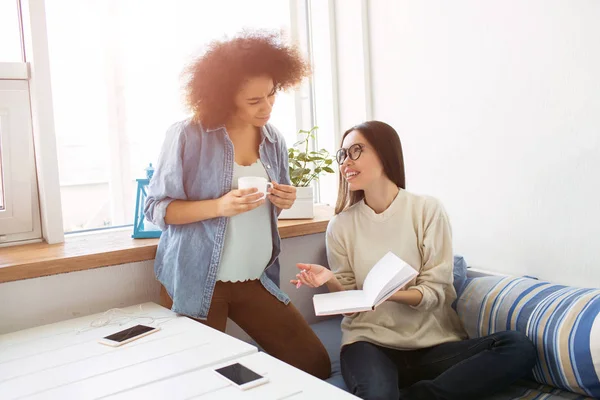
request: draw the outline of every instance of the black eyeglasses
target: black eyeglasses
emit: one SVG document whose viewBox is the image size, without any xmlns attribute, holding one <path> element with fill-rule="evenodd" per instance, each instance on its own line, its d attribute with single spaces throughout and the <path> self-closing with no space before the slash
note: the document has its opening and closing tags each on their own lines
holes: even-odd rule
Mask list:
<svg viewBox="0 0 600 400">
<path fill-rule="evenodd" d="M 342 148 L 339 149 L 336 154 L 336 159 L 339 165 L 342 165 L 347 157 L 354 161 L 359 158 L 363 150 L 364 146 L 359 143 L 351 145 L 348 149 Z"/>
</svg>

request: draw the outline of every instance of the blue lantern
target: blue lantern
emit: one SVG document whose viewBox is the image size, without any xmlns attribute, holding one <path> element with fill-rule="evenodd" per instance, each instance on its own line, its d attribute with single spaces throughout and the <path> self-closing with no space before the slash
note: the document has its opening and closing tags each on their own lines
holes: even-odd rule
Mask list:
<svg viewBox="0 0 600 400">
<path fill-rule="evenodd" d="M 143 212 L 147 194 L 147 188 L 154 173 L 154 169 L 151 162 L 145 170 L 146 172 L 146 178 L 142 179 L 136 179 L 137 184 L 136 207 L 134 217 L 134 230 L 131 238 L 156 238 L 160 237 L 162 231 L 155 225 L 145 220 L 144 212 Z"/>
</svg>

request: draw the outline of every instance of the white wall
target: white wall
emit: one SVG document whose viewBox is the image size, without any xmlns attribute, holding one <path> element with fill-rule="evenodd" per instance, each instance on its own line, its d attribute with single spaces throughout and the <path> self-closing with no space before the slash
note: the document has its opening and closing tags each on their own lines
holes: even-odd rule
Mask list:
<svg viewBox="0 0 600 400">
<path fill-rule="evenodd" d="M 444 202 L 453 223 L 455 248 L 473 266 L 494 271 L 532 275 L 567 284 L 600 287 L 600 220 L 600 86 L 600 1 L 588 0 L 573 2 L 555 0 L 501 1 L 418 1 L 380 0 L 369 2 L 371 74 L 374 117 L 391 123 L 401 135 L 405 153 L 408 189 L 437 196 Z M 158 285 L 154 280 L 151 261 L 9 283 L 0 284 L 0 333 L 147 301 L 158 301 Z M 356 102 L 365 105 L 364 70 L 355 57 L 347 60 L 345 55 L 364 50 L 364 45 L 345 39 L 363 40 L 365 36 L 345 32 L 362 28 L 357 12 L 362 3 L 355 1 L 337 2 L 337 48 L 341 98 L 340 125 L 342 129 L 361 121 L 366 114 L 357 111 Z M 303 288 L 296 292 L 284 284 L 293 273 L 295 261 L 325 262 L 323 234 L 283 240 L 282 282 L 306 316 L 311 317 L 310 294 Z"/>
<path fill-rule="evenodd" d="M 567 284 L 600 287 L 600 35 L 600 1 L 527 0 L 483 1 L 473 0 L 420 2 L 416 1 L 378 0 L 369 2 L 373 110 L 375 118 L 389 122 L 399 132 L 404 147 L 408 190 L 434 195 L 444 202 L 453 223 L 455 248 L 471 265 L 489 270 L 517 274 L 527 274 Z"/>
<path fill-rule="evenodd" d="M 151 301 L 158 303 L 160 286 L 154 277 L 152 260 L 84 271 L 0 284 L 0 334 L 11 332 L 36 326 L 102 312 L 115 307 L 124 307 Z M 283 240 L 280 261 L 282 266 L 281 279 L 282 287 L 290 296 L 295 305 L 310 323 L 317 321 L 312 304 L 312 290 L 302 287 L 297 290 L 288 282 L 295 275 L 296 263 L 301 262 L 326 264 L 324 233 Z M 245 336 L 233 323 L 228 328 L 231 333 L 239 337 Z"/>
</svg>

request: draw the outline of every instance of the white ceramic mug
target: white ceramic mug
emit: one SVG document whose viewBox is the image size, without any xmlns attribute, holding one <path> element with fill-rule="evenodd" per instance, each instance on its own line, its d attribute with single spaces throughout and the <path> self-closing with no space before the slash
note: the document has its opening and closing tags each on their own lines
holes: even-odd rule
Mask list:
<svg viewBox="0 0 600 400">
<path fill-rule="evenodd" d="M 240 177 L 238 180 L 238 189 L 242 189 L 255 188 L 264 195 L 257 201 L 264 199 L 266 195 L 268 188 L 269 187 L 273 188 L 273 184 L 266 179 L 262 177 Z"/>
</svg>

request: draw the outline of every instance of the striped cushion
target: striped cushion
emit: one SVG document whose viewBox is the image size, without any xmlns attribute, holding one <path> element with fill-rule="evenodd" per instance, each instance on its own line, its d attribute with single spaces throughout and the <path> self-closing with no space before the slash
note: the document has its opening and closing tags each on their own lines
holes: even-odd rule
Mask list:
<svg viewBox="0 0 600 400">
<path fill-rule="evenodd" d="M 472 279 L 465 288 L 457 303 L 457 312 L 470 338 L 479 337 L 505 330 L 517 330 L 526 334 L 537 347 L 538 361 L 533 372 L 534 377 L 537 382 L 593 397 L 600 397 L 600 289 L 586 289 L 563 286 L 527 278 L 505 277 L 490 276 Z"/>
</svg>

